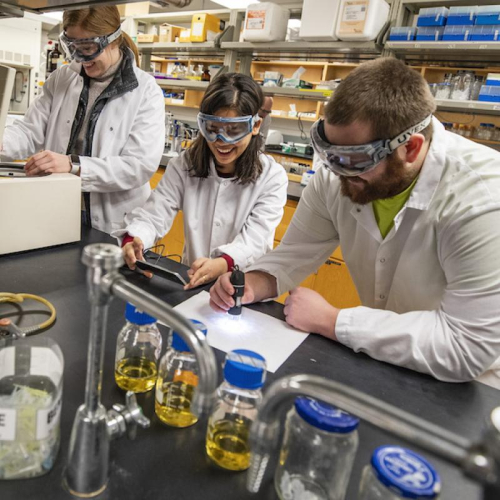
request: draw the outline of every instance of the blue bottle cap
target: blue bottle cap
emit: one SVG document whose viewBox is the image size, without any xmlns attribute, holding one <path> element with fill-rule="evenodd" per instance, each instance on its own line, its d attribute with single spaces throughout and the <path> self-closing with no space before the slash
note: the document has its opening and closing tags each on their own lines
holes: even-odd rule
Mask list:
<svg viewBox="0 0 500 500">
<path fill-rule="evenodd" d="M 315 427 L 328 432 L 343 433 L 348 433 L 355 430 L 359 424 L 359 419 L 352 415 L 331 405 L 306 397 L 297 397 L 295 400 L 295 408 L 297 412 L 306 422 Z"/>
<path fill-rule="evenodd" d="M 176 350 L 182 352 L 191 352 L 191 350 L 187 344 L 181 336 L 177 332 L 173 331 L 171 347 Z M 206 336 L 207 334 L 207 327 L 203 323 L 199 321 L 194 319 L 190 319 L 196 329 L 200 331 Z"/>
<path fill-rule="evenodd" d="M 439 475 L 432 465 L 422 457 L 415 453 L 407 449 L 397 446 L 381 446 L 375 450 L 372 456 L 371 463 L 374 471 L 379 481 L 389 489 L 396 492 L 403 498 L 424 499 L 431 499 L 436 497 L 439 493 L 441 489 L 441 484 Z"/>
<path fill-rule="evenodd" d="M 227 354 L 224 369 L 224 377 L 227 382 L 237 387 L 248 389 L 259 389 L 264 383 L 266 372 L 266 365 L 264 357 L 252 351 L 239 349 L 232 351 Z"/>
<path fill-rule="evenodd" d="M 126 306 L 126 312 L 125 316 L 127 321 L 139 325 L 143 325 L 155 323 L 158 320 L 146 313 L 142 312 L 138 309 L 133 304 L 127 303 Z"/>
</svg>

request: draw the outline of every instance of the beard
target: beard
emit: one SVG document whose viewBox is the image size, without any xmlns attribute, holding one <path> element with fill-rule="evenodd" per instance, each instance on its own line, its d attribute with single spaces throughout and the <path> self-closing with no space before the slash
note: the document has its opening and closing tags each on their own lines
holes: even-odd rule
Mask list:
<svg viewBox="0 0 500 500">
<path fill-rule="evenodd" d="M 349 198 L 352 202 L 360 205 L 364 205 L 376 200 L 390 198 L 402 192 L 412 183 L 415 178 L 416 174 L 414 170 L 406 169 L 402 160 L 395 156 L 390 155 L 386 160 L 386 168 L 384 173 L 380 178 L 375 181 L 369 182 L 359 177 L 350 177 L 340 176 L 341 188 L 341 194 Z"/>
</svg>

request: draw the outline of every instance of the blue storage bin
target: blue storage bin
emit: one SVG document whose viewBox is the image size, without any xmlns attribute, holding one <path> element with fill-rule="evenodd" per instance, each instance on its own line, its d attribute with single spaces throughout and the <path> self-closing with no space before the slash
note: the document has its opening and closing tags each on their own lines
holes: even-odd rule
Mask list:
<svg viewBox="0 0 500 500">
<path fill-rule="evenodd" d="M 475 25 L 500 25 L 500 5 L 491 5 L 489 6 L 479 6 L 477 12 Z"/>
<path fill-rule="evenodd" d="M 394 41 L 410 41 L 415 40 L 416 32 L 416 28 L 412 27 L 395 27 L 390 30 L 389 40 Z"/>
<path fill-rule="evenodd" d="M 500 25 L 495 25 L 493 26 L 474 26 L 471 33 L 470 40 L 473 41 L 500 41 Z"/>
<path fill-rule="evenodd" d="M 478 6 L 474 6 L 472 7 L 451 7 L 449 13 L 447 21 L 447 26 L 454 25 L 464 26 L 467 25 L 474 25 L 475 23 Z"/>
<path fill-rule="evenodd" d="M 438 41 L 442 40 L 444 31 L 444 27 L 418 27 L 417 32 L 416 41 Z"/>
<path fill-rule="evenodd" d="M 426 8 L 420 9 L 417 21 L 417 26 L 445 26 L 449 12 L 449 9 L 445 7 L 438 7 L 436 8 Z"/>
<path fill-rule="evenodd" d="M 487 76 L 485 85 L 488 86 L 500 86 L 500 73 L 489 73 Z"/>
<path fill-rule="evenodd" d="M 445 26 L 442 39 L 445 41 L 469 41 L 470 37 L 473 27 L 471 26 L 452 26 L 449 25 Z"/>
<path fill-rule="evenodd" d="M 479 101 L 488 102 L 500 102 L 500 86 L 491 86 L 483 85 L 480 91 L 479 97 Z"/>
</svg>

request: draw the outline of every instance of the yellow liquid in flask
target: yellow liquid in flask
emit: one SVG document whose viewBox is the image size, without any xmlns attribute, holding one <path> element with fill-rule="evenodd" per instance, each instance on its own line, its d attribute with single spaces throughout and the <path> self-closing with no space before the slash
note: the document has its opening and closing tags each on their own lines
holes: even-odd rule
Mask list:
<svg viewBox="0 0 500 500">
<path fill-rule="evenodd" d="M 209 457 L 218 465 L 226 469 L 237 471 L 245 470 L 249 467 L 250 463 L 249 430 L 251 424 L 250 420 L 239 417 L 233 420 L 221 420 L 209 425 L 207 433 L 206 450 Z"/>
<path fill-rule="evenodd" d="M 120 361 L 115 370 L 115 379 L 118 386 L 127 391 L 132 391 L 136 393 L 146 392 L 150 390 L 155 386 L 157 375 L 157 368 L 155 362 L 144 358 L 134 357 L 132 358 L 126 358 Z"/>
<path fill-rule="evenodd" d="M 194 424 L 198 421 L 198 417 L 192 414 L 190 410 L 195 386 L 178 381 L 163 383 L 158 379 L 155 402 L 155 411 L 160 420 L 165 424 L 176 427 L 187 427 Z"/>
</svg>

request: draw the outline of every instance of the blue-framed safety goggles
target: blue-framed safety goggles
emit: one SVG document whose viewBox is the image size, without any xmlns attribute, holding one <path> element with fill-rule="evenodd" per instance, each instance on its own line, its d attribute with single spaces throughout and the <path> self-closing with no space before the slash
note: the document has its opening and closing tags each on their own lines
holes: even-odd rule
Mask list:
<svg viewBox="0 0 500 500">
<path fill-rule="evenodd" d="M 254 116 L 228 117 L 220 117 L 203 113 L 199 113 L 197 117 L 198 125 L 200 132 L 207 141 L 214 142 L 219 139 L 228 144 L 235 144 L 251 133 L 256 122 L 262 120 L 258 114 Z"/>
<path fill-rule="evenodd" d="M 106 47 L 121 35 L 121 28 L 119 27 L 116 31 L 109 35 L 97 36 L 84 39 L 72 39 L 68 38 L 65 32 L 62 32 L 59 37 L 62 46 L 68 57 L 77 61 L 78 62 L 87 62 L 91 61 L 100 55 Z"/>
<path fill-rule="evenodd" d="M 430 115 L 422 121 L 406 130 L 394 138 L 386 140 L 378 140 L 362 145 L 348 146 L 332 145 L 326 138 L 323 120 L 318 120 L 312 127 L 310 132 L 312 145 L 315 152 L 323 162 L 324 166 L 337 175 L 351 177 L 360 175 L 373 169 L 389 155 L 393 153 L 396 149 L 407 142 L 413 134 L 419 133 L 423 130 L 431 123 L 432 115 Z"/>
</svg>

